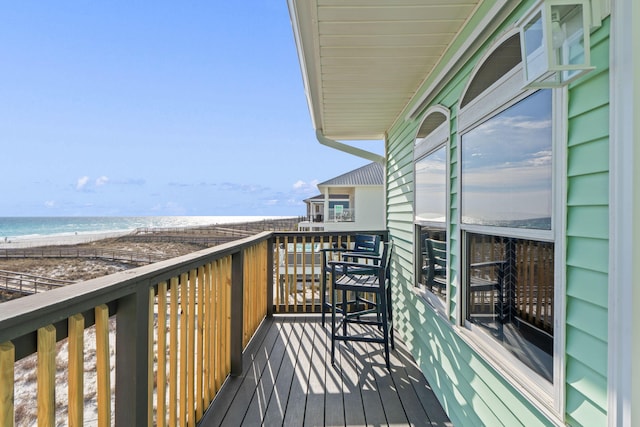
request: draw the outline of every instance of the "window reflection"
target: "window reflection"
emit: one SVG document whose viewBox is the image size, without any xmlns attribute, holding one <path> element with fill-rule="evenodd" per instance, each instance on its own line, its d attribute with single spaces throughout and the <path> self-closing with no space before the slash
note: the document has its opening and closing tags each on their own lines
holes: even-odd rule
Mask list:
<svg viewBox="0 0 640 427">
<path fill-rule="evenodd" d="M 446 154 L 445 147 L 443 146 L 419 160 L 415 164 L 415 178 L 416 194 L 415 199 L 416 221 L 428 221 L 445 222 L 446 202 Z"/>
<path fill-rule="evenodd" d="M 480 327 L 490 334 L 517 358 L 547 380 L 552 381 L 553 376 L 554 296 L 554 244 L 550 242 L 542 242 L 523 239 L 468 233 L 467 238 L 469 249 L 468 259 L 466 319 Z"/>
<path fill-rule="evenodd" d="M 446 243 L 446 232 L 444 228 L 424 227 L 417 227 L 419 236 L 418 247 L 419 254 L 418 273 L 418 280 L 420 284 L 444 301 L 446 297 L 447 278 L 446 277 L 447 256 Z"/>
<path fill-rule="evenodd" d="M 510 227 L 551 230 L 552 190 L 552 161 L 551 90 L 540 90 L 489 119 L 463 135 L 461 141 L 462 223 Z"/>
</svg>

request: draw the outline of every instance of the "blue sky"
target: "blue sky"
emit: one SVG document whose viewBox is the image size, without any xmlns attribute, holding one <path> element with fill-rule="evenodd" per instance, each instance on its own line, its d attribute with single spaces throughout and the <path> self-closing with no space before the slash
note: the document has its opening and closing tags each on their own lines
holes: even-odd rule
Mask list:
<svg viewBox="0 0 640 427">
<path fill-rule="evenodd" d="M 286 0 L 238 2 L 198 1 L 189 2 L 61 1 L 0 1 L 0 154 L 0 216 L 135 215 L 304 215 L 303 198 L 317 194 L 315 184 L 366 164 L 365 160 L 322 146 L 316 141 L 306 102 Z M 382 142 L 368 142 L 365 148 L 381 154 Z"/>
</svg>

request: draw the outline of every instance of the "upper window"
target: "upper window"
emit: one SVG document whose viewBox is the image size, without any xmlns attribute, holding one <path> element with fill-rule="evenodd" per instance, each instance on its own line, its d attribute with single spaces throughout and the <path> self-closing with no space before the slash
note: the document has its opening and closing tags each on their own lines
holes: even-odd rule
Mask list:
<svg viewBox="0 0 640 427">
<path fill-rule="evenodd" d="M 444 223 L 446 218 L 446 154 L 445 147 L 442 146 L 415 162 L 415 188 L 416 192 L 415 217 L 417 221 L 431 221 Z"/>
<path fill-rule="evenodd" d="M 418 132 L 414 149 L 415 214 L 414 221 L 416 226 L 415 233 L 416 248 L 415 252 L 416 282 L 425 291 L 424 295 L 429 303 L 445 317 L 448 285 L 447 274 L 447 235 L 446 230 L 447 208 L 447 183 L 448 169 L 447 144 L 449 137 L 448 111 L 438 108 L 427 114 Z"/>
<path fill-rule="evenodd" d="M 463 134 L 461 141 L 462 169 L 462 222 L 468 224 L 551 230 L 552 192 L 552 145 L 551 122 L 551 90 L 541 90 L 489 118 L 478 126 Z"/>
</svg>

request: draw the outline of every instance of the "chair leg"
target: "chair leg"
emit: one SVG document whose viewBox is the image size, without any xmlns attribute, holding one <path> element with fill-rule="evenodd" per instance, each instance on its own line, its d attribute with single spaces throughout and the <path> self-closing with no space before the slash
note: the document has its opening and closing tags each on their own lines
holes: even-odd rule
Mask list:
<svg viewBox="0 0 640 427">
<path fill-rule="evenodd" d="M 324 267 L 323 267 L 321 283 L 321 323 L 323 328 L 325 325 L 325 318 L 326 296 L 326 283 L 327 275 Z"/>
<path fill-rule="evenodd" d="M 383 340 L 385 356 L 385 361 L 386 367 L 390 370 L 389 340 L 388 318 L 387 317 L 388 309 L 386 305 L 386 297 L 383 290 L 383 293 L 379 294 L 380 298 L 381 314 L 382 320 L 382 328 Z"/>
<path fill-rule="evenodd" d="M 348 299 L 347 291 L 342 290 L 342 316 L 343 336 L 347 336 L 347 322 L 348 308 L 348 304 L 347 297 Z"/>
<path fill-rule="evenodd" d="M 389 330 L 389 334 L 392 348 L 395 349 L 394 337 L 393 322 L 393 315 L 392 306 L 391 291 L 390 287 L 388 287 L 386 293 L 387 291 L 387 307 Z"/>
<path fill-rule="evenodd" d="M 334 303 L 331 306 L 331 361 L 332 365 L 335 365 L 335 346 L 336 324 L 336 307 Z M 335 301 L 335 290 L 332 285 L 332 301 Z"/>
</svg>

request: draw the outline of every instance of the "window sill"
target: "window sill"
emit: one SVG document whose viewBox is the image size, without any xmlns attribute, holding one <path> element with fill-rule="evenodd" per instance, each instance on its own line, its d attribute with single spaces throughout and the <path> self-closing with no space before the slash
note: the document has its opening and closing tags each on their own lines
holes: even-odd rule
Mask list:
<svg viewBox="0 0 640 427">
<path fill-rule="evenodd" d="M 450 323 L 449 318 L 447 314 L 445 302 L 440 298 L 433 293 L 425 289 L 420 285 L 415 285 L 412 289 L 415 295 L 421 298 L 426 304 L 429 307 L 439 316 L 448 323 Z"/>
<path fill-rule="evenodd" d="M 473 325 L 468 323 L 464 326 L 455 326 L 456 334 L 483 360 L 492 367 L 495 372 L 519 392 L 554 425 L 561 426 L 567 425 L 563 422 L 563 414 L 559 413 L 554 400 L 555 386 L 538 375 L 507 351 L 503 349 L 490 337 Z"/>
</svg>

